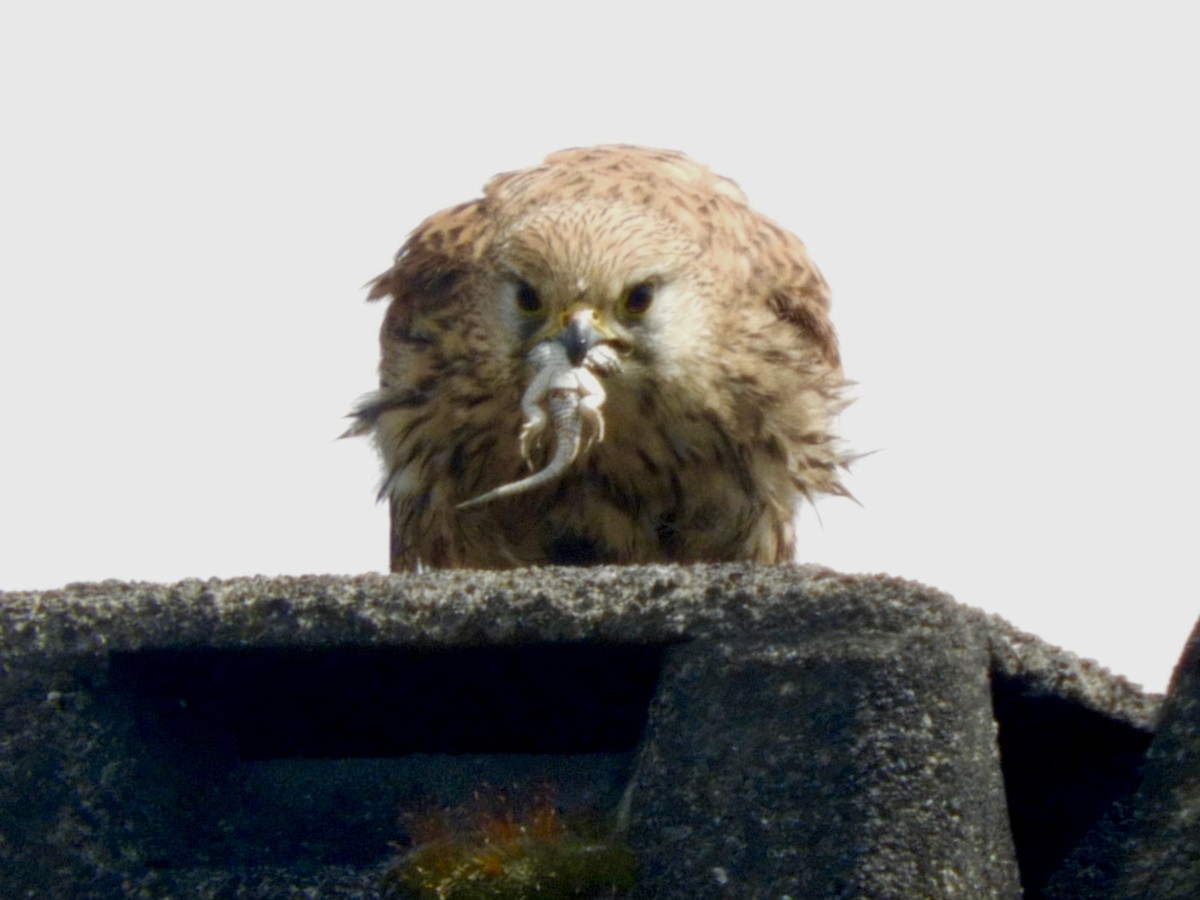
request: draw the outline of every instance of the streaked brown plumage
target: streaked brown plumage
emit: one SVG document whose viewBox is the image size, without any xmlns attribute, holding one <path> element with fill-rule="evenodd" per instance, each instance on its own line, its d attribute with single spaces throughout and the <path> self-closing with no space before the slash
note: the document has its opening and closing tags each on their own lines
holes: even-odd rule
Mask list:
<svg viewBox="0 0 1200 900">
<path fill-rule="evenodd" d="M 749 208 L 737 185 L 678 153 L 624 146 L 606 146 L 557 152 L 538 167 L 493 178 L 482 198 L 437 213 L 414 230 L 390 269 L 371 283 L 369 298 L 392 297 L 382 329 L 381 388 L 361 403 L 353 432 L 373 431 L 386 469 L 381 494 L 392 501 L 392 570 L 421 564 L 440 567 L 506 567 L 535 564 L 611 562 L 790 561 L 794 554 L 793 514 L 801 497 L 846 493 L 837 473 L 846 460 L 831 429 L 844 385 L 824 281 L 797 238 Z M 579 450 L 562 454 L 565 469 L 488 495 L 546 465 L 568 432 L 538 423 L 562 396 Z"/>
</svg>

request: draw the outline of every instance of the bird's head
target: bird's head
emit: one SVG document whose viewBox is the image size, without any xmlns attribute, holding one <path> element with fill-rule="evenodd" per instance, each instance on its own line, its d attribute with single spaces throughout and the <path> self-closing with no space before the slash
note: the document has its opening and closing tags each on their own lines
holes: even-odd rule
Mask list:
<svg viewBox="0 0 1200 900">
<path fill-rule="evenodd" d="M 591 289 L 582 278 L 577 281 L 573 297 L 554 290 L 555 285 L 542 282 L 541 290 L 524 277 L 516 275 L 502 283 L 501 302 L 505 305 L 510 327 L 523 354 L 527 354 L 544 341 L 554 341 L 561 344 L 570 363 L 575 366 L 584 365 L 589 353 L 598 346 L 605 345 L 620 358 L 629 357 L 643 343 L 646 324 L 659 284 L 656 279 L 639 281 L 620 291 L 615 299 L 608 291 Z"/>
<path fill-rule="evenodd" d="M 546 341 L 561 343 L 571 365 L 592 367 L 598 375 L 607 376 L 619 369 L 634 378 L 640 369 L 659 367 L 668 347 L 678 347 L 700 336 L 691 334 L 700 323 L 694 310 L 687 314 L 696 268 L 690 265 L 699 249 L 671 220 L 638 207 L 577 203 L 544 207 L 511 223 L 495 246 L 494 271 L 498 273 L 496 302 L 513 351 L 524 357 Z M 608 365 L 593 366 L 593 360 L 606 360 Z"/>
</svg>

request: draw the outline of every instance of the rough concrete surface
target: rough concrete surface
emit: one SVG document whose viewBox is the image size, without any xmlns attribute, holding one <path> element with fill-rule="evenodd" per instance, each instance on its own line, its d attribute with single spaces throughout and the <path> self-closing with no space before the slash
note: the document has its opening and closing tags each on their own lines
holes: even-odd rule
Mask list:
<svg viewBox="0 0 1200 900">
<path fill-rule="evenodd" d="M 1050 884 L 1048 895 L 1058 899 L 1147 898 L 1151 900 L 1200 897 L 1200 626 L 1199 622 L 1173 677 L 1160 726 L 1145 758 L 1144 777 L 1138 790 L 1108 813 L 1069 858 Z"/>
<path fill-rule="evenodd" d="M 1114 810 L 1133 804 L 1140 854 L 1120 876 L 1133 879 L 1145 860 L 1164 860 L 1196 809 L 1195 777 L 1196 674 L 1178 676 L 1161 745 L 1136 796 L 1159 702 L 1119 678 L 921 585 L 885 577 L 849 577 L 816 567 L 710 566 L 438 572 L 407 576 L 253 578 L 160 585 L 105 582 L 51 592 L 1 594 L 0 897 L 372 897 L 406 844 L 419 844 L 421 810 L 462 810 L 497 792 L 516 807 L 548 783 L 565 822 L 588 820 L 588 835 L 604 828 L 638 857 L 634 897 L 1011 897 L 1041 897 L 1066 856 Z"/>
</svg>

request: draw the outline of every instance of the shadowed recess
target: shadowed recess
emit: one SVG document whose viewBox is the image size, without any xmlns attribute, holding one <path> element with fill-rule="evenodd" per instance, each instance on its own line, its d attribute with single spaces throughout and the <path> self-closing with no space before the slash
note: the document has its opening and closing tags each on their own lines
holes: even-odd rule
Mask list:
<svg viewBox="0 0 1200 900">
<path fill-rule="evenodd" d="M 624 752 L 633 749 L 641 737 L 665 648 L 655 645 L 539 644 L 535 645 L 427 650 L 375 649 L 200 651 L 159 651 L 113 654 L 114 687 L 134 694 L 139 708 L 161 728 L 225 737 L 240 759 L 387 757 L 407 754 Z"/>
<path fill-rule="evenodd" d="M 1154 734 L 1087 708 L 1018 679 L 993 676 L 993 699 L 1009 814 L 1026 900 L 1043 897 L 1046 883 L 1070 851 L 1118 800 L 1128 797 L 1141 782 L 1143 759 Z"/>
</svg>

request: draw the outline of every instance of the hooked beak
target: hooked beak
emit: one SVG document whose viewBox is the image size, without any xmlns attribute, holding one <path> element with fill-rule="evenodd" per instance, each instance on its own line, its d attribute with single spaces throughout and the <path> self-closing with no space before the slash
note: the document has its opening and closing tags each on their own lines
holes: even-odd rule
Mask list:
<svg viewBox="0 0 1200 900">
<path fill-rule="evenodd" d="M 557 339 L 563 345 L 571 365 L 577 367 L 581 365 L 591 349 L 609 337 L 602 330 L 595 310 L 584 307 L 571 313 Z"/>
</svg>

